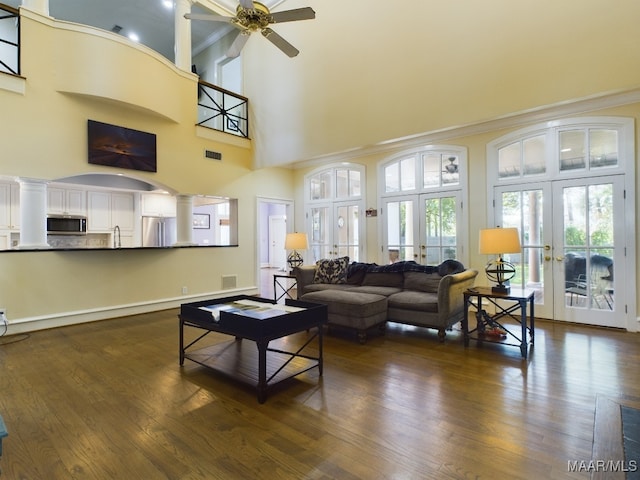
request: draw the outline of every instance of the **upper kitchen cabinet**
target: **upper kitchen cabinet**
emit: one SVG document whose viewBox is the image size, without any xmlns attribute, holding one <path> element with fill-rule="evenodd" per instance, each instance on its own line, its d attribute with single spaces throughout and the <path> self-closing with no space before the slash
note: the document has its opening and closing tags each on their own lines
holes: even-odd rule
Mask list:
<svg viewBox="0 0 640 480">
<path fill-rule="evenodd" d="M 141 199 L 141 214 L 144 216 L 171 217 L 176 217 L 176 199 L 174 196 L 166 194 L 160 194 L 150 193 L 148 194 L 142 194 Z"/>
<path fill-rule="evenodd" d="M 18 241 L 20 219 L 19 204 L 19 184 L 11 182 L 0 182 L 0 250 L 5 250 L 14 247 Z"/>
<path fill-rule="evenodd" d="M 19 204 L 19 186 L 17 183 L 9 182 L 0 182 L 0 230 L 18 230 L 20 225 Z"/>
<path fill-rule="evenodd" d="M 123 192 L 97 191 L 88 191 L 88 213 L 87 229 L 88 233 L 109 233 L 118 236 L 111 241 L 117 246 L 128 247 L 135 246 L 134 236 L 135 226 L 135 201 L 134 194 Z"/>
<path fill-rule="evenodd" d="M 87 212 L 86 199 L 86 194 L 85 190 L 62 187 L 50 184 L 47 189 L 48 204 L 47 205 L 47 213 L 50 215 L 71 215 L 86 216 Z"/>
</svg>

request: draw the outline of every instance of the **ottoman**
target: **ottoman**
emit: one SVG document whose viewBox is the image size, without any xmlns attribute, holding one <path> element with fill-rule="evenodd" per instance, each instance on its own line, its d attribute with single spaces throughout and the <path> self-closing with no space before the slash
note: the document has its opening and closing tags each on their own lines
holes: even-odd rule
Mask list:
<svg viewBox="0 0 640 480">
<path fill-rule="evenodd" d="M 363 293 L 351 290 L 342 290 L 330 289 L 306 293 L 299 300 L 328 305 L 328 325 L 342 327 L 356 330 L 360 343 L 364 344 L 366 340 L 367 330 L 376 325 L 383 328 L 387 319 L 387 297 L 370 293 Z"/>
</svg>

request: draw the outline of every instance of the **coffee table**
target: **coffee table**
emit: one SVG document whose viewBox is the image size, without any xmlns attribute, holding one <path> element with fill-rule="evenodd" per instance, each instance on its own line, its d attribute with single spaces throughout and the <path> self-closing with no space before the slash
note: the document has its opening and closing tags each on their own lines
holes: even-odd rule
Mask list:
<svg viewBox="0 0 640 480">
<path fill-rule="evenodd" d="M 256 386 L 259 404 L 265 402 L 269 387 L 317 367 L 321 377 L 323 372 L 323 326 L 327 321 L 327 309 L 326 305 L 287 299 L 284 305 L 263 298 L 242 295 L 182 304 L 179 315 L 180 337 L 180 366 L 187 359 L 245 382 Z M 296 352 L 269 347 L 270 341 L 303 331 L 309 331 L 309 338 Z M 214 332 L 233 336 L 232 340 L 202 347 L 204 338 Z M 185 345 L 185 328 L 195 328 L 203 331 L 192 341 Z M 317 352 L 305 354 L 315 344 L 317 339 Z M 246 344 L 243 339 L 255 342 L 257 349 L 250 344 Z"/>
</svg>

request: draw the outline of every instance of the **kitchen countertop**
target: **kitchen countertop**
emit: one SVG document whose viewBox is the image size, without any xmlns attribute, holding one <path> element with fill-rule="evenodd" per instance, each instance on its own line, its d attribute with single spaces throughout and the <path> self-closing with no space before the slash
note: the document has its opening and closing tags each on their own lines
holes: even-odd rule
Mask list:
<svg viewBox="0 0 640 480">
<path fill-rule="evenodd" d="M 0 250 L 0 253 L 11 252 L 57 252 L 80 251 L 115 251 L 162 250 L 168 250 L 190 248 L 219 248 L 238 247 L 237 243 L 236 245 L 184 245 L 160 247 L 123 247 L 119 248 L 107 247 L 88 247 L 84 248 L 74 247 L 63 247 L 41 248 L 24 248 L 26 249 L 15 248 L 3 250 Z"/>
</svg>

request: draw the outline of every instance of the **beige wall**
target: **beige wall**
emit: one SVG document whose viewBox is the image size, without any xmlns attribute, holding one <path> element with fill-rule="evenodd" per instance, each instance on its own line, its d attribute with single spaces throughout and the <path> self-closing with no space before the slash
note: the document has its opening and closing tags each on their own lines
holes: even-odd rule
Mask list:
<svg viewBox="0 0 640 480">
<path fill-rule="evenodd" d="M 79 321 L 116 316 L 134 311 L 172 306 L 199 296 L 222 295 L 222 275 L 236 275 L 238 291 L 256 291 L 256 197 L 292 197 L 292 175 L 290 170 L 281 168 L 253 169 L 253 153 L 250 141 L 196 128 L 196 76 L 178 70 L 163 58 L 143 46 L 136 46 L 114 34 L 59 22 L 23 10 L 22 25 L 22 71 L 25 95 L 0 88 L 0 136 L 1 140 L 0 175 L 49 180 L 84 173 L 123 173 L 167 186 L 178 193 L 231 196 L 239 199 L 239 247 L 217 247 L 156 250 L 0 252 L 0 306 L 6 308 L 12 333 Z M 153 133 L 157 136 L 158 172 L 150 173 L 87 164 L 87 118 Z M 205 148 L 221 152 L 224 160 L 214 161 L 203 158 Z M 181 295 L 186 285 L 189 295 Z"/>
<path fill-rule="evenodd" d="M 313 3 L 316 19 L 273 27 L 302 52 L 293 61 L 261 38 L 252 38 L 245 48 L 245 96 L 262 99 L 253 112 L 260 121 L 256 147 L 259 164 L 306 160 L 327 154 L 373 145 L 411 135 L 497 118 L 575 99 L 640 88 L 640 64 L 636 55 L 640 37 L 636 19 L 640 17 L 640 3 L 635 0 L 605 0 L 552 0 L 416 1 L 404 4 L 358 0 L 325 0 Z M 305 0 L 287 0 L 287 9 L 306 5 Z M 278 121 L 266 122 L 277 111 Z"/>
</svg>

